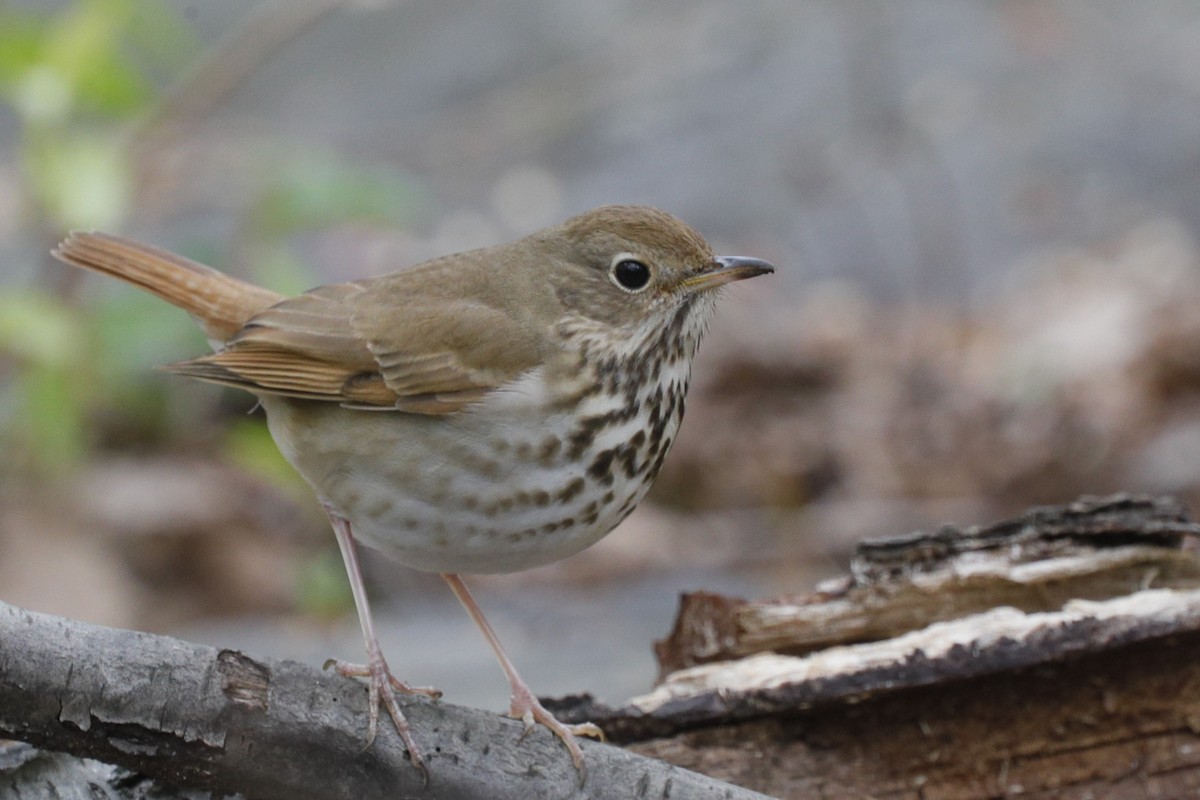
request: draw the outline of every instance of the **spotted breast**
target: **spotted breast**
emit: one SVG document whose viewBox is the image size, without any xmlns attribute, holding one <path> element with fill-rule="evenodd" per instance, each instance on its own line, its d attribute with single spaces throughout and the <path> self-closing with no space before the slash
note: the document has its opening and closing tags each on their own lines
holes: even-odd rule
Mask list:
<svg viewBox="0 0 1200 800">
<path fill-rule="evenodd" d="M 332 507 L 352 521 L 358 539 L 410 567 L 435 572 L 491 573 L 518 571 L 564 558 L 595 543 L 621 522 L 641 501 L 659 471 L 682 420 L 692 358 L 702 329 L 688 324 L 695 309 L 683 307 L 670 331 L 649 327 L 614 349 L 583 322 L 564 324 L 564 340 L 570 344 L 558 360 L 533 370 L 452 416 L 352 411 L 331 404 L 266 395 L 262 397 L 271 431 L 286 456 Z M 348 424 L 378 444 L 371 456 L 344 446 L 337 429 Z M 573 373 L 572 380 L 561 380 L 563 371 Z M 560 373 L 555 380 L 546 380 L 551 370 Z"/>
</svg>

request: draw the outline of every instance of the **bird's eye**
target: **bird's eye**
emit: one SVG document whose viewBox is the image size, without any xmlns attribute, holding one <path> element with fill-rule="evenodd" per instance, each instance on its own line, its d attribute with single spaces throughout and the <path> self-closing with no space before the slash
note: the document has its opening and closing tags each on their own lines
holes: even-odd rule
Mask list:
<svg viewBox="0 0 1200 800">
<path fill-rule="evenodd" d="M 650 269 L 643 262 L 625 257 L 614 264 L 611 271 L 612 278 L 619 287 L 630 292 L 638 292 L 645 288 L 649 283 L 651 275 Z"/>
</svg>

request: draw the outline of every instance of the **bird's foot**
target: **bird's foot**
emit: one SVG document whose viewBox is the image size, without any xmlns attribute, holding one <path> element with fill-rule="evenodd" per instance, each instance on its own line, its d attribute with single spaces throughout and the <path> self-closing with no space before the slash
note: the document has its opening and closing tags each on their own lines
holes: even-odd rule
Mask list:
<svg viewBox="0 0 1200 800">
<path fill-rule="evenodd" d="M 381 704 L 385 707 L 405 745 L 412 763 L 422 774 L 427 783 L 429 773 L 411 732 L 411 728 L 396 699 L 396 692 L 408 694 L 421 694 L 436 700 L 442 696 L 442 691 L 428 687 L 412 687 L 394 677 L 380 651 L 372 647 L 368 652 L 368 664 L 354 664 L 332 659 L 325 663 L 326 670 L 332 668 L 339 674 L 349 677 L 366 678 L 369 698 L 368 735 L 364 749 L 373 743 L 377 734 L 379 709 Z"/>
<path fill-rule="evenodd" d="M 521 720 L 525 727 L 522 738 L 530 732 L 536 724 L 541 724 L 555 734 L 565 745 L 579 774 L 581 785 L 585 782 L 586 774 L 583 753 L 575 737 L 585 736 L 603 741 L 604 737 L 602 730 L 592 722 L 575 725 L 566 725 L 555 718 L 540 702 L 523 682 L 512 687 L 512 700 L 509 712 L 510 717 Z"/>
</svg>

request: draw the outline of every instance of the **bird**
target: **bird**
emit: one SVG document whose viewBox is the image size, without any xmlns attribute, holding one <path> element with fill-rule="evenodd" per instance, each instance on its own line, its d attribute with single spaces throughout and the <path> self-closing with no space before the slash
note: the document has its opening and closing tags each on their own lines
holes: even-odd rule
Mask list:
<svg viewBox="0 0 1200 800">
<path fill-rule="evenodd" d="M 700 233 L 671 214 L 645 205 L 601 206 L 511 242 L 440 257 L 381 276 L 320 287 L 288 297 L 159 248 L 102 232 L 72 232 L 51 253 L 65 263 L 121 279 L 188 312 L 209 340 L 214 352 L 166 366 L 175 374 L 250 391 L 266 413 L 267 426 L 282 455 L 312 487 L 332 527 L 345 565 L 366 647 L 366 664 L 331 661 L 326 666 L 368 682 L 368 747 L 376 737 L 380 704 L 388 711 L 414 765 L 427 779 L 429 770 L 395 693 L 441 696 L 437 689 L 410 686 L 393 676 L 378 640 L 359 562 L 358 545 L 366 545 L 407 567 L 440 574 L 484 635 L 511 684 L 510 716 L 524 721 L 526 733 L 540 723 L 562 740 L 582 780 L 586 769 L 576 735 L 600 736 L 595 724 L 565 725 L 548 712 L 519 675 L 461 576 L 521 571 L 568 557 L 595 543 L 617 526 L 642 500 L 664 462 L 683 417 L 693 360 L 723 286 L 775 271 L 772 265 L 758 258 L 716 255 Z"/>
</svg>

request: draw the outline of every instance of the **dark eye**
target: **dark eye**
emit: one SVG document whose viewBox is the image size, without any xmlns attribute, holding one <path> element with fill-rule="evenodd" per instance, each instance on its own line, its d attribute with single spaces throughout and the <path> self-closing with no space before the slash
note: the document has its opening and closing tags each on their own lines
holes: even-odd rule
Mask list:
<svg viewBox="0 0 1200 800">
<path fill-rule="evenodd" d="M 647 286 L 651 276 L 650 269 L 642 262 L 632 259 L 623 259 L 614 265 L 611 273 L 614 280 L 621 288 L 633 292 L 639 291 Z"/>
</svg>

